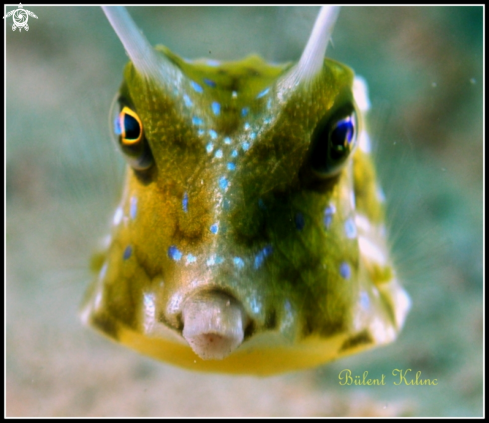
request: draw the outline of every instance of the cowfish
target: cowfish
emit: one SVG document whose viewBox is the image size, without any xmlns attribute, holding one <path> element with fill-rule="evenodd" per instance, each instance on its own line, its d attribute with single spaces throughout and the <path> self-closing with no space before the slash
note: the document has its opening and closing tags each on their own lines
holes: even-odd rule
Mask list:
<svg viewBox="0 0 489 423">
<path fill-rule="evenodd" d="M 110 117 L 115 144 L 127 163 L 121 199 L 115 211 L 106 247 L 92 262 L 95 275 L 82 304 L 81 320 L 115 341 L 151 357 L 192 370 L 244 374 L 268 375 L 313 367 L 337 358 L 393 342 L 404 324 L 411 300 L 399 282 L 390 253 L 386 230 L 384 196 L 378 182 L 365 120 L 369 107 L 367 84 L 348 67 L 325 56 L 339 8 L 322 7 L 298 63 L 270 64 L 255 54 L 239 61 L 184 60 L 164 46 L 152 47 L 123 7 L 102 8 L 130 58 Z"/>
</svg>

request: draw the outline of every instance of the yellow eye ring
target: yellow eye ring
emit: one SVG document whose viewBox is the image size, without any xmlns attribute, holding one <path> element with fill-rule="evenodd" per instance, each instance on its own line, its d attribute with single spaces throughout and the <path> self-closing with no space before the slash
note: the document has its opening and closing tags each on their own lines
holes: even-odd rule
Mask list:
<svg viewBox="0 0 489 423">
<path fill-rule="evenodd" d="M 137 144 L 142 140 L 143 136 L 143 128 L 141 120 L 138 116 L 134 111 L 127 107 L 123 107 L 122 111 L 119 113 L 118 120 L 120 131 L 121 139 L 121 143 L 128 146 Z"/>
</svg>

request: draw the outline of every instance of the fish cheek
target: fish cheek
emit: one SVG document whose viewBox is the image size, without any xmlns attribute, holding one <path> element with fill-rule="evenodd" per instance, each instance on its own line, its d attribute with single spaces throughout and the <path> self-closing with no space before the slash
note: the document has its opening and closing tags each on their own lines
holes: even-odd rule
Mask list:
<svg viewBox="0 0 489 423">
<path fill-rule="evenodd" d="M 106 334 L 114 339 L 118 340 L 119 324 L 136 330 L 139 328 L 139 318 L 142 295 L 141 286 L 147 286 L 149 282 L 147 275 L 141 268 L 135 256 L 132 246 L 126 246 L 115 240 L 108 249 L 105 262 L 90 291 L 87 296 L 90 323 Z M 127 236 L 121 238 L 127 240 Z"/>
<path fill-rule="evenodd" d="M 327 338 L 341 332 L 349 332 L 352 323 L 358 288 L 357 275 L 359 252 L 356 239 L 346 239 L 344 232 L 344 222 L 351 213 L 350 207 L 341 208 L 342 203 L 339 197 L 344 188 L 320 191 L 300 189 L 287 195 L 276 195 L 273 202 L 266 202 L 266 227 L 268 241 L 274 246 L 274 260 L 271 264 L 276 267 L 270 270 L 270 274 L 275 276 L 270 278 L 275 284 L 276 296 L 280 295 L 292 299 L 301 317 L 301 337 L 314 335 Z M 325 210 L 332 204 L 336 204 L 336 213 L 331 224 L 326 227 L 324 222 Z M 337 179 L 343 185 L 348 184 L 348 178 L 344 177 Z"/>
</svg>

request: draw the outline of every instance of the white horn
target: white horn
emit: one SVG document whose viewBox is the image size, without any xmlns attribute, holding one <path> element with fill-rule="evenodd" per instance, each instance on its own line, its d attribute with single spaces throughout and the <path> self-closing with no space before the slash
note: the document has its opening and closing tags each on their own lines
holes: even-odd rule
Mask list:
<svg viewBox="0 0 489 423">
<path fill-rule="evenodd" d="M 283 82 L 288 87 L 299 84 L 300 82 L 312 79 L 322 68 L 328 43 L 331 37 L 333 30 L 339 11 L 339 6 L 322 6 L 314 25 L 313 29 L 305 48 L 299 61 L 283 78 Z"/>
<path fill-rule="evenodd" d="M 157 54 L 146 38 L 139 29 L 125 8 L 121 6 L 101 6 L 104 12 L 123 45 L 126 51 L 137 70 L 147 76 L 151 76 L 168 85 L 173 85 L 175 81 L 175 76 L 181 72 L 163 55 Z"/>
</svg>

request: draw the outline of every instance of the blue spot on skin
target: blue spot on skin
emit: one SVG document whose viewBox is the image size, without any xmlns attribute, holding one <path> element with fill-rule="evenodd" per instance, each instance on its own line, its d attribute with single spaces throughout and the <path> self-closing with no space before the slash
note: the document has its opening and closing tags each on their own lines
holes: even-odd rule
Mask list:
<svg viewBox="0 0 489 423">
<path fill-rule="evenodd" d="M 363 309 L 368 309 L 370 304 L 370 300 L 368 295 L 364 290 L 360 295 L 360 303 Z"/>
<path fill-rule="evenodd" d="M 249 149 L 250 145 L 248 142 L 243 142 L 242 147 L 244 151 L 247 151 Z"/>
<path fill-rule="evenodd" d="M 346 220 L 344 225 L 345 229 L 346 236 L 349 238 L 355 238 L 357 235 L 357 231 L 355 223 L 352 218 L 350 218 Z"/>
<path fill-rule="evenodd" d="M 267 124 L 271 123 L 271 118 L 266 118 L 264 121 L 265 124 Z"/>
<path fill-rule="evenodd" d="M 253 312 L 255 313 L 259 313 L 261 309 L 261 305 L 260 304 L 257 300 L 256 298 L 252 298 L 250 302 L 250 306 Z"/>
<path fill-rule="evenodd" d="M 235 164 L 233 163 L 227 163 L 227 169 L 231 171 L 235 170 L 236 168 Z"/>
<path fill-rule="evenodd" d="M 203 135 L 205 131 L 201 129 L 199 130 L 198 131 L 198 135 L 201 136 Z"/>
<path fill-rule="evenodd" d="M 218 232 L 218 226 L 217 224 L 213 224 L 212 226 L 211 224 L 210 230 L 213 234 L 217 234 Z"/>
<path fill-rule="evenodd" d="M 132 247 L 128 245 L 124 251 L 123 255 L 123 259 L 126 260 L 130 258 L 132 254 Z"/>
<path fill-rule="evenodd" d="M 223 154 L 221 149 L 220 149 L 216 151 L 215 156 L 217 158 L 222 158 Z"/>
<path fill-rule="evenodd" d="M 238 154 L 237 150 L 233 150 L 231 156 L 234 158 L 238 156 Z"/>
<path fill-rule="evenodd" d="M 264 258 L 261 252 L 255 256 L 254 267 L 256 269 L 258 269 L 263 264 Z"/>
<path fill-rule="evenodd" d="M 172 259 L 176 261 L 179 261 L 182 257 L 182 253 L 175 247 L 177 246 L 170 246 L 168 250 L 168 256 Z"/>
<path fill-rule="evenodd" d="M 242 269 L 244 266 L 244 262 L 241 258 L 237 257 L 236 256 L 233 260 L 234 264 L 238 269 Z"/>
<path fill-rule="evenodd" d="M 206 151 L 209 153 L 212 152 L 213 148 L 213 144 L 212 143 L 208 143 L 206 147 Z"/>
<path fill-rule="evenodd" d="M 188 107 L 192 106 L 193 104 L 191 100 L 187 94 L 186 93 L 183 97 L 185 105 Z"/>
<path fill-rule="evenodd" d="M 216 87 L 216 83 L 213 81 L 209 79 L 205 78 L 203 80 L 205 84 L 213 88 Z"/>
<path fill-rule="evenodd" d="M 206 63 L 208 64 L 206 65 L 213 66 L 219 66 L 220 64 L 220 62 L 216 60 L 208 59 Z"/>
<path fill-rule="evenodd" d="M 250 135 L 250 139 L 253 140 L 256 138 L 256 133 L 252 132 Z"/>
<path fill-rule="evenodd" d="M 224 190 L 225 189 L 228 187 L 228 181 L 225 177 L 221 177 L 219 180 L 219 184 L 220 188 Z"/>
<path fill-rule="evenodd" d="M 131 219 L 135 219 L 137 212 L 137 197 L 131 197 L 130 204 L 130 215 Z"/>
<path fill-rule="evenodd" d="M 244 126 L 245 131 L 246 130 L 249 130 L 250 129 L 250 125 L 247 121 Z"/>
<path fill-rule="evenodd" d="M 201 86 L 195 82 L 193 81 L 190 82 L 190 83 L 192 87 L 196 92 L 201 93 L 203 92 L 203 90 Z"/>
<path fill-rule="evenodd" d="M 294 217 L 296 227 L 299 231 L 303 229 L 305 225 L 305 221 L 304 217 L 302 213 L 298 212 L 297 214 L 296 212 L 295 219 Z"/>
<path fill-rule="evenodd" d="M 336 211 L 334 205 L 330 205 L 325 208 L 323 220 L 324 225 L 326 229 L 329 229 L 330 226 L 335 212 Z"/>
<path fill-rule="evenodd" d="M 340 266 L 340 275 L 345 279 L 349 279 L 351 275 L 351 270 L 349 264 L 345 262 L 342 262 Z"/>
<path fill-rule="evenodd" d="M 266 210 L 266 207 L 262 199 L 259 199 L 258 201 L 258 205 L 261 210 Z"/>
<path fill-rule="evenodd" d="M 233 98 L 237 98 L 237 92 L 236 91 L 232 91 L 232 96 Z"/>
<path fill-rule="evenodd" d="M 190 254 L 189 253 L 186 257 L 186 260 L 187 264 L 192 263 L 194 263 L 196 261 L 196 257 L 194 255 Z"/>
<path fill-rule="evenodd" d="M 224 143 L 228 145 L 232 144 L 231 143 L 231 138 L 229 137 L 225 137 L 224 139 Z"/>
<path fill-rule="evenodd" d="M 203 120 L 200 118 L 196 116 L 195 115 L 192 119 L 192 123 L 195 125 L 201 125 L 203 124 Z"/>
<path fill-rule="evenodd" d="M 120 120 L 118 115 L 114 120 L 114 133 L 117 135 L 121 135 L 122 133 L 122 131 L 120 125 Z"/>
<path fill-rule="evenodd" d="M 258 94 L 256 98 L 257 98 L 257 99 L 262 97 L 266 95 L 269 91 L 269 88 L 268 88 L 264 90 Z"/>
<path fill-rule="evenodd" d="M 268 245 L 262 249 L 255 257 L 254 266 L 255 269 L 258 269 L 263 263 L 265 258 L 270 255 L 273 251 L 272 245 Z"/>
<path fill-rule="evenodd" d="M 207 266 L 212 266 L 216 264 L 220 264 L 223 263 L 224 259 L 222 257 L 213 255 L 206 261 Z"/>
<path fill-rule="evenodd" d="M 211 105 L 212 110 L 213 112 L 216 116 L 220 114 L 220 104 L 217 102 L 213 102 Z"/>
<path fill-rule="evenodd" d="M 188 212 L 188 196 L 187 192 L 185 192 L 182 201 L 182 207 L 184 212 Z"/>
<path fill-rule="evenodd" d="M 250 109 L 246 107 L 244 108 L 243 108 L 241 112 L 241 116 L 244 117 L 248 115 L 249 110 Z"/>
<path fill-rule="evenodd" d="M 217 132 L 214 130 L 209 130 L 209 133 L 212 139 L 216 139 L 217 137 Z"/>
</svg>

